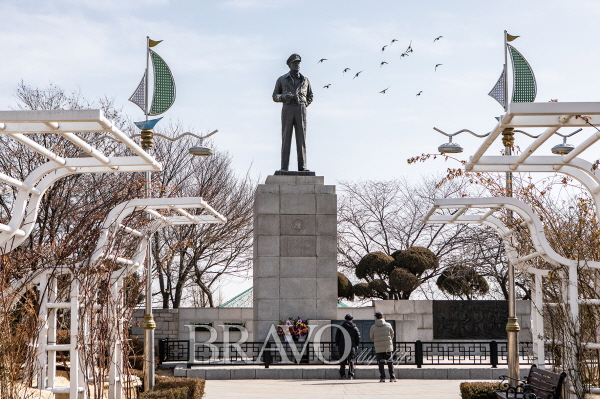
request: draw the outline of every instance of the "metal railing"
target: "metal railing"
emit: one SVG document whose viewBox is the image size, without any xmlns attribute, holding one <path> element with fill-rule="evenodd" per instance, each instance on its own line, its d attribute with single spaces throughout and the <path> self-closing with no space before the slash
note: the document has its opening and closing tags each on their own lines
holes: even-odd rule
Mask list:
<svg viewBox="0 0 600 399">
<path fill-rule="evenodd" d="M 271 364 L 332 364 L 340 360 L 337 346 L 332 342 L 309 343 L 297 342 L 247 342 L 238 344 L 217 342 L 208 344 L 195 342 L 193 359 L 190 363 L 190 346 L 188 340 L 171 340 L 165 339 L 159 341 L 159 362 L 184 362 L 189 364 L 220 365 Z M 451 342 L 447 341 L 431 342 L 423 342 L 418 340 L 414 342 L 396 342 L 391 356 L 394 363 L 404 365 L 414 365 L 419 368 L 424 365 L 489 365 L 494 368 L 500 365 L 507 365 L 507 341 Z M 364 365 L 376 364 L 373 342 L 360 343 L 356 354 L 356 363 Z M 521 364 L 539 363 L 533 357 L 532 342 L 521 342 L 519 352 Z M 553 364 L 554 360 L 549 351 L 546 351 L 546 364 Z"/>
</svg>

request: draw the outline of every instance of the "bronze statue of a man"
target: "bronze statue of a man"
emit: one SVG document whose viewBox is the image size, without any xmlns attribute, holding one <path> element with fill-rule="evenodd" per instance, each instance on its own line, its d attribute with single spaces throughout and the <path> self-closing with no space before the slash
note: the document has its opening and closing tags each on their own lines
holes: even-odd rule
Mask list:
<svg viewBox="0 0 600 399">
<path fill-rule="evenodd" d="M 282 124 L 282 140 L 281 171 L 286 171 L 288 170 L 292 136 L 292 130 L 295 130 L 296 145 L 298 165 L 298 171 L 307 171 L 306 160 L 306 146 L 305 142 L 306 134 L 306 109 L 311 103 L 313 99 L 313 94 L 309 80 L 300 73 L 300 67 L 301 57 L 297 54 L 292 54 L 287 60 L 287 64 L 291 71 L 278 78 L 275 87 L 273 94 L 273 101 L 283 103 L 281 116 Z"/>
</svg>

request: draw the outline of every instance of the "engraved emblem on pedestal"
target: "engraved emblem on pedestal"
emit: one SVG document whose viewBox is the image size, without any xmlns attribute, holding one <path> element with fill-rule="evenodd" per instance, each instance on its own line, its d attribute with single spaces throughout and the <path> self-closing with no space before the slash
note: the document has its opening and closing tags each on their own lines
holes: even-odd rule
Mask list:
<svg viewBox="0 0 600 399">
<path fill-rule="evenodd" d="M 304 226 L 303 220 L 297 219 L 292 222 L 291 226 L 294 231 L 299 232 L 303 230 Z"/>
</svg>

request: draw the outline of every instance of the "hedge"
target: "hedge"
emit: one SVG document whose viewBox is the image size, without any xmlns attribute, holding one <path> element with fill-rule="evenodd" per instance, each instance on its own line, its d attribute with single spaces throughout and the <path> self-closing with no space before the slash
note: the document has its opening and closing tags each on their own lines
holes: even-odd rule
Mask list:
<svg viewBox="0 0 600 399">
<path fill-rule="evenodd" d="M 495 399 L 494 391 L 498 389 L 498 382 L 464 382 L 460 384 L 460 391 L 462 399 Z"/>
<path fill-rule="evenodd" d="M 152 391 L 139 393 L 139 399 L 201 399 L 204 394 L 205 380 L 201 379 L 176 377 L 156 376 L 156 383 Z"/>
</svg>

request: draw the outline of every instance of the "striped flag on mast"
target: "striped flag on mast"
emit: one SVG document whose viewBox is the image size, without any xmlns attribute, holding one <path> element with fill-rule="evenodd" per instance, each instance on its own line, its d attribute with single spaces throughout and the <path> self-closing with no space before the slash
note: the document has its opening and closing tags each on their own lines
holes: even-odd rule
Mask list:
<svg viewBox="0 0 600 399">
<path fill-rule="evenodd" d="M 128 100 L 132 102 L 142 109 L 143 112 L 146 113 L 146 76 L 147 72 L 146 70 L 138 86 L 132 95 Z"/>
<path fill-rule="evenodd" d="M 496 84 L 488 94 L 498 102 L 505 108 L 507 106 L 505 93 L 506 79 L 506 68 L 504 68 Z"/>
</svg>

